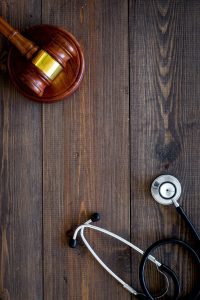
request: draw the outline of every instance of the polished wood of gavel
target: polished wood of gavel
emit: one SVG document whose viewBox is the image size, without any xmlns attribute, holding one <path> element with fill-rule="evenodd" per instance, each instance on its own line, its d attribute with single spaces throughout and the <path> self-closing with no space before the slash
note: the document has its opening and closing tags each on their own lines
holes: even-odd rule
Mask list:
<svg viewBox="0 0 200 300">
<path fill-rule="evenodd" d="M 70 59 L 74 59 L 78 55 L 77 51 L 71 43 L 65 38 L 60 34 L 56 34 L 49 43 L 42 48 L 42 49 L 33 42 L 21 35 L 18 31 L 13 28 L 0 16 L 0 31 L 20 52 L 26 59 L 27 63 L 26 67 L 20 75 L 20 79 L 31 91 L 35 93 L 37 97 L 42 97 L 44 93 L 46 87 L 50 86 L 54 80 L 62 71 L 66 69 L 67 63 Z"/>
</svg>

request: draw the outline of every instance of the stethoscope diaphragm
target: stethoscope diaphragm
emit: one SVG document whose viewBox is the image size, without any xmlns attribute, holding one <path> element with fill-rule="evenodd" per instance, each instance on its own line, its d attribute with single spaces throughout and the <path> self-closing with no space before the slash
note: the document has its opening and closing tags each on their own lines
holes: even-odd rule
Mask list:
<svg viewBox="0 0 200 300">
<path fill-rule="evenodd" d="M 151 193 L 153 198 L 159 203 L 165 205 L 169 205 L 175 203 L 173 202 L 177 202 L 181 195 L 181 190 L 182 192 L 180 181 L 179 183 L 178 179 L 171 175 L 161 175 L 154 180 L 151 186 Z"/>
</svg>

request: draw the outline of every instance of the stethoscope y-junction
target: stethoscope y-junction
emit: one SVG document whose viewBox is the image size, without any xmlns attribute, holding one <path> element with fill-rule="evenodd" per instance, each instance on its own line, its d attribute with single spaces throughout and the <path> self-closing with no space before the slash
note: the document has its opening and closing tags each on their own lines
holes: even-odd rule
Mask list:
<svg viewBox="0 0 200 300">
<path fill-rule="evenodd" d="M 165 205 L 174 204 L 177 212 L 183 219 L 193 235 L 194 239 L 195 239 L 197 248 L 195 249 L 186 242 L 179 239 L 171 238 L 159 240 L 153 244 L 145 251 L 144 251 L 132 243 L 117 235 L 107 230 L 91 224 L 93 222 L 100 220 L 100 215 L 96 213 L 92 215 L 90 220 L 79 226 L 75 231 L 73 236 L 70 240 L 70 247 L 75 248 L 76 246 L 76 239 L 79 232 L 83 242 L 90 252 L 103 268 L 121 284 L 126 289 L 133 294 L 139 299 L 147 299 L 152 300 L 160 298 L 167 293 L 169 285 L 168 277 L 173 281 L 174 287 L 174 292 L 173 299 L 178 299 L 180 295 L 180 286 L 178 278 L 175 272 L 170 268 L 156 259 L 152 254 L 157 248 L 167 244 L 176 244 L 186 249 L 193 258 L 199 270 L 200 262 L 199 250 L 200 244 L 200 237 L 198 233 L 191 222 L 181 206 L 179 205 L 178 200 L 181 195 L 181 184 L 174 176 L 168 175 L 162 175 L 154 180 L 151 187 L 151 193 L 154 199 L 159 203 Z M 143 291 L 142 293 L 137 291 L 125 282 L 108 267 L 96 253 L 90 245 L 85 237 L 84 232 L 86 228 L 89 228 L 106 234 L 118 240 L 127 245 L 142 255 L 142 257 L 139 268 L 139 276 L 141 287 Z M 147 286 L 145 276 L 145 267 L 148 260 L 154 264 L 159 272 L 163 275 L 166 281 L 166 289 L 161 294 L 156 296 L 151 293 Z M 200 284 L 198 283 L 190 294 L 181 299 L 195 300 L 200 299 Z"/>
</svg>

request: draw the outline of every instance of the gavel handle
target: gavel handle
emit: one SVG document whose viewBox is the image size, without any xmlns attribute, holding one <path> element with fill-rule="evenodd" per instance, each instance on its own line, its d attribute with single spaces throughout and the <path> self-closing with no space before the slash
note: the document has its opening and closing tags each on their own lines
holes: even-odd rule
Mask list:
<svg viewBox="0 0 200 300">
<path fill-rule="evenodd" d="M 20 53 L 28 59 L 32 58 L 33 54 L 37 51 L 38 51 L 38 47 L 31 41 L 22 36 L 19 32 L 12 27 L 1 17 L 0 18 L 0 32 L 20 51 Z"/>
</svg>

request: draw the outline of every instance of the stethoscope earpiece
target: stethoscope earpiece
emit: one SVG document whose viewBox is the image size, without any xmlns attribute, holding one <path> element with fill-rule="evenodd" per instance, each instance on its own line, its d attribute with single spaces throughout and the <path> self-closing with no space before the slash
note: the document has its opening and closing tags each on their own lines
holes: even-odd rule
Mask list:
<svg viewBox="0 0 200 300">
<path fill-rule="evenodd" d="M 77 243 L 76 239 L 70 238 L 69 241 L 69 246 L 72 248 L 76 248 Z"/>
<path fill-rule="evenodd" d="M 100 220 L 100 214 L 99 213 L 96 213 L 92 214 L 91 218 L 92 222 L 96 222 Z"/>
<path fill-rule="evenodd" d="M 86 225 L 90 224 L 92 222 L 96 222 L 100 220 L 100 214 L 96 212 L 97 213 L 93 213 L 90 218 L 85 224 Z M 69 239 L 69 246 L 72 248 L 76 248 L 77 243 L 76 238 L 77 235 L 76 232 L 78 233 L 78 231 L 76 230 L 74 235 L 73 237 Z M 78 226 L 78 230 L 80 228 L 81 230 L 81 226 L 79 228 Z"/>
</svg>

